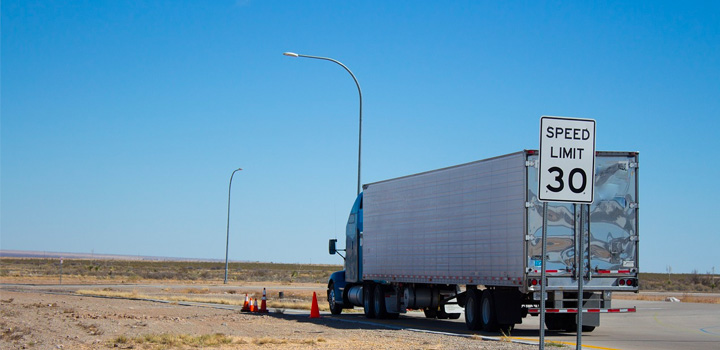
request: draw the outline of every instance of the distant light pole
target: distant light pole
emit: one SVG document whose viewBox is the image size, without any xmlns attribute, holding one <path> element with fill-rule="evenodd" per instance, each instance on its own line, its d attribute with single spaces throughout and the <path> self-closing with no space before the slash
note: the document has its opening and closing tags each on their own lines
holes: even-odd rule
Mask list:
<svg viewBox="0 0 720 350">
<path fill-rule="evenodd" d="M 235 172 L 243 170 L 240 167 L 232 172 L 229 185 L 228 198 L 228 212 L 227 225 L 226 248 L 225 270 L 224 279 L 224 284 L 227 284 L 228 270 L 228 256 L 229 238 L 229 234 L 230 212 L 230 200 L 232 181 Z"/>
<path fill-rule="evenodd" d="M 359 125 L 358 158 L 358 171 L 357 190 L 357 194 L 361 193 L 360 192 L 361 180 L 361 155 L 362 133 L 362 94 L 360 86 L 356 78 L 349 68 L 342 63 L 332 58 L 304 55 L 291 52 L 284 52 L 283 55 L 291 57 L 299 57 L 317 59 L 330 61 L 335 63 L 341 66 L 350 74 L 354 81 L 357 87 L 359 95 Z"/>
</svg>

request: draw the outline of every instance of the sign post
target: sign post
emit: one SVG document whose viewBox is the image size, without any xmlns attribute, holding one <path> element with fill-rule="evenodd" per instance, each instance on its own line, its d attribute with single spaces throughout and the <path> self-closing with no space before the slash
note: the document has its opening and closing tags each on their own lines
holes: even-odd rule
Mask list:
<svg viewBox="0 0 720 350">
<path fill-rule="evenodd" d="M 585 224 L 585 204 L 575 205 L 576 208 L 580 207 L 579 231 L 576 237 L 578 237 L 578 245 L 577 245 L 579 252 L 576 254 L 578 263 L 577 267 L 578 273 L 578 280 L 577 278 L 578 286 L 578 307 L 577 305 L 578 312 L 576 320 L 577 326 L 577 332 L 576 349 L 582 349 L 582 335 L 583 313 L 584 291 L 584 285 L 585 271 L 584 267 L 585 263 L 584 257 L 585 253 L 585 243 L 584 239 L 585 229 L 584 222 Z M 589 208 L 587 211 L 588 217 L 589 215 Z M 587 221 L 589 222 L 589 216 Z"/>
<path fill-rule="evenodd" d="M 573 225 L 580 230 L 576 236 L 579 241 L 577 256 L 578 285 L 577 328 L 577 349 L 581 349 L 582 329 L 584 263 L 584 236 L 585 204 L 588 204 L 587 215 L 587 224 L 589 228 L 589 204 L 593 202 L 594 197 L 595 159 L 595 120 L 559 117 L 542 116 L 541 120 L 539 166 L 538 199 L 543 202 L 542 253 L 540 333 L 540 349 L 544 349 L 544 334 L 546 277 L 547 202 L 564 202 L 582 205 L 574 205 L 575 211 L 580 207 L 580 224 Z"/>
<path fill-rule="evenodd" d="M 540 315 L 540 322 L 539 349 L 544 350 L 545 339 L 544 341 L 545 328 L 546 290 L 546 259 L 547 251 L 546 253 L 547 243 L 547 208 L 548 206 L 547 202 L 543 202 L 543 220 L 541 244 L 542 248 L 541 252 L 542 256 L 541 261 L 541 270 Z"/>
</svg>

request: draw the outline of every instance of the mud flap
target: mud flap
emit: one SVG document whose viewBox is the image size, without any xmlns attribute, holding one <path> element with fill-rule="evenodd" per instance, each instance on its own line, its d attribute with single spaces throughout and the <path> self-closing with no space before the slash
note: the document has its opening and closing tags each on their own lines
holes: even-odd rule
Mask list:
<svg viewBox="0 0 720 350">
<path fill-rule="evenodd" d="M 585 312 L 587 313 L 583 313 L 583 326 L 591 326 L 596 327 L 600 326 L 600 314 L 598 313 L 589 313 Z M 577 316 L 576 314 L 575 322 L 577 323 Z"/>
<path fill-rule="evenodd" d="M 497 323 L 505 325 L 518 324 L 522 323 L 522 307 L 521 303 L 522 299 L 522 294 L 517 290 L 510 290 L 496 289 L 494 292 L 494 297 L 497 319 Z"/>
</svg>

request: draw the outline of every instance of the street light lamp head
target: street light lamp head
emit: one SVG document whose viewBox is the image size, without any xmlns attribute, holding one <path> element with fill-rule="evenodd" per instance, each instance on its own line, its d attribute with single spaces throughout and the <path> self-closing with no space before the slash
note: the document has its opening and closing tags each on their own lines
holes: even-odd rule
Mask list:
<svg viewBox="0 0 720 350">
<path fill-rule="evenodd" d="M 299 57 L 299 55 L 295 53 L 291 52 L 284 52 L 283 55 L 291 57 Z"/>
</svg>

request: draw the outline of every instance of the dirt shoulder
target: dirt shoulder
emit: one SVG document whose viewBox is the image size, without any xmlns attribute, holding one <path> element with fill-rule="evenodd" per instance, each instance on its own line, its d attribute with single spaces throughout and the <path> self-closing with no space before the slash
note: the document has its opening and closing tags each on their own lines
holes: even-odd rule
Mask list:
<svg viewBox="0 0 720 350">
<path fill-rule="evenodd" d="M 241 313 L 236 311 L 147 301 L 55 294 L 34 290 L 18 292 L 2 289 L 0 293 L 0 349 L 106 349 L 110 348 L 139 349 L 182 349 L 205 348 L 228 349 L 301 349 L 305 348 L 350 349 L 531 349 L 536 347 L 512 343 L 388 329 L 367 325 L 350 324 L 325 318 L 311 320 L 305 317 L 284 314 L 262 315 Z"/>
</svg>

